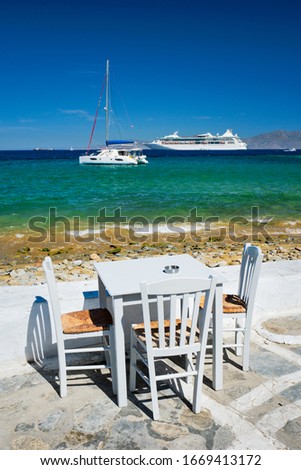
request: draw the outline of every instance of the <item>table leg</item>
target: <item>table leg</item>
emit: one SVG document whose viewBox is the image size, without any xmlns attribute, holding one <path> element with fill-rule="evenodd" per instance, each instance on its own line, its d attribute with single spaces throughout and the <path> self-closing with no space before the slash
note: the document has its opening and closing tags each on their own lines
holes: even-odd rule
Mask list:
<svg viewBox="0 0 301 470">
<path fill-rule="evenodd" d="M 106 290 L 104 285 L 100 277 L 98 275 L 98 283 L 99 301 L 99 307 L 101 308 L 105 308 L 107 307 L 106 302 Z"/>
<path fill-rule="evenodd" d="M 117 394 L 118 406 L 121 407 L 127 406 L 127 391 L 126 368 L 125 345 L 124 331 L 123 324 L 123 297 L 107 297 L 107 307 L 111 312 L 113 316 L 114 322 L 115 342 L 115 354 L 116 362 L 115 366 L 116 370 Z"/>
<path fill-rule="evenodd" d="M 222 304 L 223 290 L 222 285 L 217 285 L 215 297 L 214 301 L 213 316 L 213 387 L 215 390 L 219 390 L 223 389 L 223 317 Z"/>
</svg>

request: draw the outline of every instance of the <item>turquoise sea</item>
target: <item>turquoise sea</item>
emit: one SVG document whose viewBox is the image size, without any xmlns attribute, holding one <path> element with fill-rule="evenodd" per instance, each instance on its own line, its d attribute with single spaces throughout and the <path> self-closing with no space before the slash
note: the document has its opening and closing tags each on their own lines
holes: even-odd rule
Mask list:
<svg viewBox="0 0 301 470">
<path fill-rule="evenodd" d="M 149 165 L 110 167 L 112 166 L 81 166 L 78 162 L 79 151 L 56 151 L 0 151 L 0 232 L 23 232 L 27 230 L 29 220 L 35 217 L 49 218 L 50 209 L 55 217 L 79 218 L 81 228 L 87 227 L 88 217 L 107 216 L 112 222 L 120 215 L 128 220 L 135 216 L 137 221 L 147 219 L 150 223 L 157 217 L 168 217 L 175 216 L 186 219 L 193 212 L 204 219 L 214 217 L 224 222 L 235 216 L 242 216 L 251 219 L 251 207 L 258 207 L 259 217 L 273 216 L 274 221 L 301 221 L 301 152 L 265 151 L 247 151 L 242 154 L 212 155 L 201 154 L 195 155 L 167 155 L 156 156 L 148 150 Z"/>
</svg>

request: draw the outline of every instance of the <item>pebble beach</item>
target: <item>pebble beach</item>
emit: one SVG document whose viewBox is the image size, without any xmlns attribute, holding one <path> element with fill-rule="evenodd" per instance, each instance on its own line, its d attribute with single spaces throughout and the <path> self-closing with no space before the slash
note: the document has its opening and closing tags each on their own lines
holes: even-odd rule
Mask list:
<svg viewBox="0 0 301 470">
<path fill-rule="evenodd" d="M 276 229 L 269 240 L 254 239 L 241 234 L 242 242 L 234 241 L 230 239 L 217 240 L 212 236 L 196 242 L 187 233 L 182 241 L 172 241 L 172 236 L 160 235 L 156 241 L 151 237 L 141 243 L 137 242 L 117 243 L 105 243 L 100 240 L 84 243 L 63 243 L 59 241 L 55 243 L 45 243 L 41 245 L 27 243 L 26 238 L 6 237 L 6 242 L 1 244 L 1 253 L 2 265 L 0 271 L 0 285 L 33 285 L 45 282 L 42 262 L 46 255 L 52 257 L 58 281 L 82 281 L 96 279 L 96 272 L 94 266 L 95 262 L 115 261 L 128 259 L 185 253 L 189 254 L 209 267 L 216 267 L 240 264 L 242 251 L 244 242 L 251 242 L 261 247 L 264 257 L 264 261 L 301 260 L 301 241 L 297 231 L 295 234 L 279 234 L 279 228 Z"/>
</svg>

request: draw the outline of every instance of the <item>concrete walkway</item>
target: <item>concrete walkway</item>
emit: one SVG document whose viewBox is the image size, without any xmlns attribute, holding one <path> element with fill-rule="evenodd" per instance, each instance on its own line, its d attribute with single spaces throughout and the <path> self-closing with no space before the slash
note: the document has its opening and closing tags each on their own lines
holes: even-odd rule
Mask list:
<svg viewBox="0 0 301 470">
<path fill-rule="evenodd" d="M 0 288 L 2 304 L 0 315 L 0 416 L 2 425 L 0 431 L 0 449 L 67 449 L 150 450 L 154 449 L 201 450 L 240 450 L 301 449 L 301 261 L 281 261 L 263 264 L 259 282 L 253 326 L 251 352 L 251 368 L 248 373 L 241 371 L 239 358 L 230 354 L 224 356 L 224 390 L 216 392 L 211 387 L 211 357 L 207 360 L 203 391 L 203 411 L 196 416 L 190 409 L 191 386 L 181 382 L 181 392 L 185 399 L 167 388 L 161 390 L 160 409 L 161 421 L 153 422 L 150 410 L 150 394 L 145 390 L 139 393 L 128 393 L 128 406 L 120 410 L 112 393 L 109 374 L 92 373 L 88 376 L 73 376 L 69 379 L 68 396 L 62 400 L 58 394 L 58 387 L 48 359 L 50 354 L 56 352 L 55 338 L 43 338 L 42 323 L 50 328 L 50 318 L 46 300 L 48 296 L 46 286 L 4 286 Z M 93 306 L 88 302 L 95 302 L 95 298 L 83 297 L 82 292 L 91 293 L 97 289 L 97 279 L 86 282 L 59 283 L 63 311 Z M 225 274 L 228 281 L 224 291 L 233 292 L 236 288 L 240 266 L 227 266 L 214 269 Z M 34 359 L 36 369 L 27 364 Z"/>
<path fill-rule="evenodd" d="M 168 388 L 162 389 L 160 403 L 161 421 L 154 422 L 151 417 L 149 393 L 128 393 L 128 406 L 121 409 L 116 405 L 116 400 L 111 391 L 109 374 L 92 373 L 88 376 L 74 376 L 69 381 L 68 396 L 63 399 L 59 397 L 57 384 L 53 375 L 36 371 L 0 380 L 1 418 L 0 449 L 68 449 L 149 450 L 153 449 L 204 450 L 240 450 L 301 449 L 301 347 L 274 343 L 254 333 L 253 336 L 250 373 L 242 372 L 238 358 L 232 355 L 225 355 L 224 373 L 225 379 L 223 391 L 215 392 L 211 387 L 211 359 L 207 361 L 203 393 L 203 411 L 197 415 L 192 412 L 188 401 Z M 191 387 L 183 382 L 182 392 L 188 399 L 191 394 Z"/>
</svg>

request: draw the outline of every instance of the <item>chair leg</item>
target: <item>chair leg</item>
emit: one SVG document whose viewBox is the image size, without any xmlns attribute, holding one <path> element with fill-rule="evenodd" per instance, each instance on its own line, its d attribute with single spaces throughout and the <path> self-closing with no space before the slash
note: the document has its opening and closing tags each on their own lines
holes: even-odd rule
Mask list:
<svg viewBox="0 0 301 470">
<path fill-rule="evenodd" d="M 136 378 L 137 372 L 135 367 L 137 362 L 137 356 L 136 352 L 137 342 L 136 336 L 132 330 L 131 332 L 131 336 L 130 355 L 130 370 L 129 383 L 129 387 L 130 391 L 134 391 L 136 388 Z"/>
<path fill-rule="evenodd" d="M 63 398 L 67 396 L 67 376 L 66 365 L 66 361 L 61 361 L 65 363 L 63 364 L 61 364 L 59 360 L 59 379 L 60 393 L 60 397 Z"/>
<path fill-rule="evenodd" d="M 249 370 L 249 366 L 250 346 L 250 336 L 251 332 L 250 328 L 247 328 L 246 326 L 244 337 L 244 348 L 242 360 L 242 367 L 243 371 L 247 371 Z"/>
<path fill-rule="evenodd" d="M 109 351 L 104 351 L 105 361 L 107 366 L 111 366 L 112 359 L 111 358 L 111 352 Z M 111 345 L 111 336 L 110 334 L 108 335 L 104 335 L 102 338 L 103 343 L 105 346 L 109 346 L 108 339 L 108 337 Z M 101 354 L 103 354 L 102 352 Z"/>
<path fill-rule="evenodd" d="M 67 396 L 67 372 L 66 359 L 66 355 L 64 349 L 64 345 L 63 341 L 58 341 L 57 345 L 58 351 L 59 374 L 59 378 L 60 396 L 63 398 Z"/>
<path fill-rule="evenodd" d="M 159 406 L 158 402 L 157 381 L 156 382 L 155 367 L 154 360 L 149 360 L 148 358 L 149 366 L 148 364 L 149 372 L 150 387 L 151 393 L 152 406 L 153 414 L 153 419 L 155 420 L 159 420 L 160 418 Z"/>
<path fill-rule="evenodd" d="M 241 331 L 236 331 L 235 334 L 235 343 L 238 344 L 242 344 L 244 333 Z M 235 347 L 235 352 L 236 356 L 242 356 L 243 351 L 243 347 L 239 346 Z M 239 323 L 237 319 L 235 321 L 235 328 L 237 328 L 239 327 Z"/>
<path fill-rule="evenodd" d="M 192 410 L 194 413 L 198 413 L 201 411 L 202 391 L 203 384 L 204 366 L 205 360 L 206 344 L 204 348 L 203 344 L 201 350 L 198 354 L 197 356 L 197 360 L 196 364 L 197 374 L 195 377 L 193 396 Z"/>
<path fill-rule="evenodd" d="M 193 361 L 193 356 L 192 354 L 188 354 L 186 355 L 185 364 L 185 369 L 187 372 L 191 372 L 194 370 Z M 187 384 L 191 384 L 193 379 L 193 377 L 192 375 L 188 375 L 185 379 L 185 380 Z"/>
</svg>

